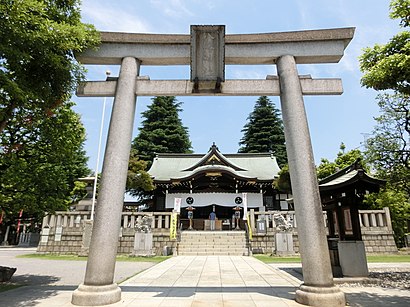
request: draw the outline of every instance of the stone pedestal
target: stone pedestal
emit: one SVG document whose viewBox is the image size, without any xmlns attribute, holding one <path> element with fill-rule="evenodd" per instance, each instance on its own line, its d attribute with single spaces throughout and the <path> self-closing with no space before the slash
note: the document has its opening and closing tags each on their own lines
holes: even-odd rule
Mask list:
<svg viewBox="0 0 410 307">
<path fill-rule="evenodd" d="M 153 246 L 153 234 L 150 232 L 147 233 L 143 232 L 137 232 L 135 233 L 134 242 L 134 248 L 133 255 L 138 256 L 150 256 L 154 255 L 152 248 Z"/>
<path fill-rule="evenodd" d="M 76 305 L 85 306 L 98 306 L 112 304 L 117 302 L 121 300 L 121 290 L 116 283 L 106 285 L 98 285 L 92 286 L 81 284 L 73 293 L 72 300 L 72 304 Z"/>
<path fill-rule="evenodd" d="M 91 239 L 93 223 L 93 220 L 85 220 L 83 226 L 84 224 L 84 229 L 82 237 L 81 250 L 78 255 L 81 256 L 88 256 Z"/>
<path fill-rule="evenodd" d="M 10 228 L 10 226 L 7 226 L 6 231 L 3 242 L 1 242 L 2 247 L 3 246 L 7 246 L 9 245 L 8 241 L 8 237 Z"/>
<path fill-rule="evenodd" d="M 294 254 L 293 243 L 293 237 L 291 232 L 279 232 L 275 234 L 275 246 L 276 248 L 275 253 L 278 255 L 289 255 Z"/>
<path fill-rule="evenodd" d="M 342 271 L 343 276 L 350 277 L 368 277 L 369 274 L 365 249 L 364 242 L 362 241 L 339 241 L 338 246 L 339 260 Z"/>
</svg>

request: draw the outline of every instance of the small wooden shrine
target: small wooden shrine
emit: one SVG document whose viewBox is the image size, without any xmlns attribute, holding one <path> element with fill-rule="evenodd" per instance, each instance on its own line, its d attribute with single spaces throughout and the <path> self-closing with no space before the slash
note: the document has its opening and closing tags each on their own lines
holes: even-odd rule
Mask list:
<svg viewBox="0 0 410 307">
<path fill-rule="evenodd" d="M 367 174 L 362 165 L 359 158 L 352 164 L 334 174 L 323 179 L 319 183 L 319 187 L 323 208 L 327 213 L 329 224 L 329 237 L 336 237 L 340 240 L 362 240 L 360 228 L 360 224 L 358 210 L 362 209 L 366 209 L 363 204 L 364 195 L 371 193 L 378 192 L 385 183 L 385 181 L 375 178 Z"/>
</svg>

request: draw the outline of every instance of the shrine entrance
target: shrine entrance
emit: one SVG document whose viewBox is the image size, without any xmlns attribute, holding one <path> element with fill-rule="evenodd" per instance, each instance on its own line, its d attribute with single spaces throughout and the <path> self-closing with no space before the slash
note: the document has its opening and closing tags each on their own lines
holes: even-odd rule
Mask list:
<svg viewBox="0 0 410 307">
<path fill-rule="evenodd" d="M 105 153 L 97 211 L 94 221 L 89 254 L 84 282 L 73 294 L 72 303 L 76 305 L 102 305 L 115 303 L 121 300 L 121 290 L 113 281 L 120 225 L 137 96 L 184 96 L 197 95 L 210 96 L 215 95 L 238 96 L 280 96 L 287 151 L 300 244 L 304 282 L 296 292 L 296 301 L 305 305 L 345 306 L 345 294 L 334 286 L 310 137 L 303 99 L 303 95 L 335 95 L 343 93 L 341 79 L 313 79 L 309 76 L 298 76 L 297 64 L 338 63 L 354 34 L 354 28 L 258 34 L 225 35 L 225 26 L 191 26 L 191 35 L 139 34 L 102 32 L 99 50 L 87 50 L 76 57 L 82 64 L 121 65 L 119 76 L 105 81 L 85 82 L 77 91 L 78 96 L 115 97 Z M 276 65 L 279 76 L 268 76 L 264 79 L 252 80 L 225 80 L 225 65 L 255 65 Z M 191 75 L 189 80 L 152 80 L 148 77 L 139 77 L 140 65 L 190 65 Z"/>
</svg>

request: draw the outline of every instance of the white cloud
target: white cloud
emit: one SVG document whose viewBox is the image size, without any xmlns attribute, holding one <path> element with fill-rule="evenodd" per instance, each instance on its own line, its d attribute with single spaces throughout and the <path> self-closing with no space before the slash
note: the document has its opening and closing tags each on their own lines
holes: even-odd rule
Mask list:
<svg viewBox="0 0 410 307">
<path fill-rule="evenodd" d="M 97 29 L 101 31 L 131 32 L 136 33 L 147 33 L 152 32 L 150 24 L 140 17 L 135 14 L 135 12 L 129 12 L 124 9 L 115 8 L 92 1 L 84 1 L 82 7 L 82 15 L 85 22 L 94 24 Z"/>
<path fill-rule="evenodd" d="M 170 0 L 166 1 L 156 0 L 151 0 L 151 4 L 163 13 L 164 15 L 175 18 L 179 18 L 189 16 L 194 16 L 193 12 L 187 8 L 187 5 L 184 0 Z"/>
</svg>

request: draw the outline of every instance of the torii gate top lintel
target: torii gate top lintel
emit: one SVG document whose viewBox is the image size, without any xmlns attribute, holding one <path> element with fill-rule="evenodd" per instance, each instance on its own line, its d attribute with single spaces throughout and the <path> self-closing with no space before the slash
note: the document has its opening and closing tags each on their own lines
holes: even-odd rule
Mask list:
<svg viewBox="0 0 410 307">
<path fill-rule="evenodd" d="M 297 64 L 336 63 L 342 58 L 345 49 L 353 37 L 355 28 L 345 28 L 257 34 L 231 34 L 225 35 L 225 26 L 191 26 L 191 35 L 175 34 L 145 34 L 135 33 L 101 32 L 101 44 L 98 50 L 87 50 L 81 54 L 77 55 L 77 59 L 84 64 L 99 64 L 112 65 L 121 64 L 122 58 L 131 57 L 138 59 L 141 65 L 191 65 L 191 80 L 150 80 L 146 77 L 139 77 L 136 92 L 137 96 L 171 95 L 169 96 L 210 95 L 243 96 L 280 95 L 279 84 L 276 76 L 267 76 L 266 80 L 224 80 L 224 68 L 225 64 L 248 65 L 262 64 L 273 65 L 282 55 L 293 55 Z M 301 76 L 302 91 L 304 95 L 337 95 L 343 93 L 342 83 L 340 79 L 312 79 Z M 116 79 L 111 77 L 111 81 L 102 82 L 98 81 L 85 82 L 78 88 L 77 95 L 85 97 L 114 96 L 116 85 Z M 207 39 L 207 33 L 211 33 L 212 39 Z"/>
<path fill-rule="evenodd" d="M 282 32 L 251 34 L 225 34 L 225 64 L 229 65 L 236 64 L 248 65 L 261 64 L 271 64 L 279 57 L 286 54 L 294 55 L 297 64 L 336 63 L 342 58 L 345 49 L 354 36 L 355 27 L 343 28 Z M 130 56 L 140 59 L 142 65 L 190 65 L 190 52 L 191 36 L 187 34 L 154 34 L 110 32 L 101 32 L 101 44 L 98 50 L 88 50 L 77 56 L 77 60 L 84 64 L 119 65 L 123 57 Z"/>
</svg>

